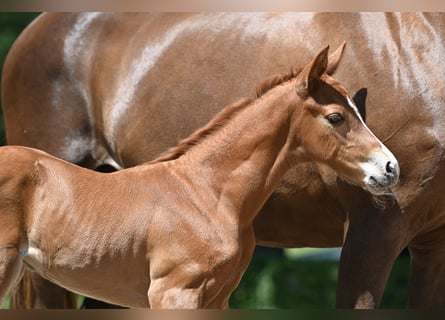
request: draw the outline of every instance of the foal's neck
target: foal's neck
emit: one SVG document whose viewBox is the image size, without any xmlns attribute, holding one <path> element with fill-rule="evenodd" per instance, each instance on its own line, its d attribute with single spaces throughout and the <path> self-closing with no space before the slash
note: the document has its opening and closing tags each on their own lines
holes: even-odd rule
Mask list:
<svg viewBox="0 0 445 320">
<path fill-rule="evenodd" d="M 226 201 L 230 201 L 232 206 L 250 222 L 278 184 L 279 180 L 296 161 L 295 150 L 295 133 L 291 124 L 294 112 L 291 93 L 284 85 L 274 89 L 273 93 L 263 96 L 241 111 L 222 128 L 207 138 L 180 158 L 180 162 L 194 167 L 200 172 L 199 176 L 209 185 L 209 189 L 217 193 L 217 198 Z"/>
</svg>

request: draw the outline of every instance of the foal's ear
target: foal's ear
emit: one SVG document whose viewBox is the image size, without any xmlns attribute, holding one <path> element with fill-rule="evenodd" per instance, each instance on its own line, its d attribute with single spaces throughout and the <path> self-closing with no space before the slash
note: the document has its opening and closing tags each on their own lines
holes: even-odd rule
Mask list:
<svg viewBox="0 0 445 320">
<path fill-rule="evenodd" d="M 335 72 L 338 66 L 343 54 L 346 43 L 347 42 L 343 42 L 337 49 L 335 52 L 330 55 L 329 54 L 328 65 L 326 71 L 327 74 L 329 75 L 333 75 Z"/>
<path fill-rule="evenodd" d="M 328 65 L 328 56 L 329 46 L 320 51 L 310 63 L 304 67 L 300 73 L 297 78 L 296 87 L 297 94 L 303 99 L 307 97 L 311 90 L 315 80 L 319 79 L 326 70 Z"/>
</svg>

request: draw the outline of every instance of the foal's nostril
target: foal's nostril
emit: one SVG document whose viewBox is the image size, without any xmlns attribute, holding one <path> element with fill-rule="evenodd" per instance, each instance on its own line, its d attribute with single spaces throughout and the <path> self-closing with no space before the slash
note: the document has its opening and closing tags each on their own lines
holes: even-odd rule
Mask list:
<svg viewBox="0 0 445 320">
<path fill-rule="evenodd" d="M 388 163 L 387 161 L 386 168 L 386 172 L 390 174 L 395 174 L 396 170 L 396 166 L 393 162 L 389 161 Z"/>
</svg>

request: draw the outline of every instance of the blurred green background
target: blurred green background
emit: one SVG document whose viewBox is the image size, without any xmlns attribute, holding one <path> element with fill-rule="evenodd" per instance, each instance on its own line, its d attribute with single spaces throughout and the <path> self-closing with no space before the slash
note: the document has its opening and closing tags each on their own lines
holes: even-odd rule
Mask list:
<svg viewBox="0 0 445 320">
<path fill-rule="evenodd" d="M 338 263 L 339 249 L 327 249 L 304 248 L 300 249 L 285 249 L 282 257 L 265 253 L 255 255 L 237 290 L 233 293 L 230 303 L 231 308 L 290 308 L 303 309 L 326 308 L 331 309 L 335 308 L 335 298 Z M 407 300 L 409 269 L 409 255 L 403 254 L 395 263 L 382 299 L 381 308 L 406 308 Z"/>
<path fill-rule="evenodd" d="M 339 249 L 318 249 L 306 248 L 304 249 L 287 249 L 280 251 L 258 249 L 239 286 L 232 296 L 230 302 L 231 308 L 296 308 L 300 309 L 321 308 L 335 308 L 335 296 Z M 409 257 L 405 254 L 396 261 L 383 297 L 381 308 L 405 308 L 407 300 L 407 295 L 409 264 Z M 14 40 L 19 34 L 38 14 L 29 12 L 13 13 L 3 13 L 0 16 L 0 72 L 5 57 Z M 0 144 L 5 144 L 3 117 L 1 114 L 0 129 Z M 2 306 L 6 309 L 9 305 L 8 298 Z"/>
</svg>

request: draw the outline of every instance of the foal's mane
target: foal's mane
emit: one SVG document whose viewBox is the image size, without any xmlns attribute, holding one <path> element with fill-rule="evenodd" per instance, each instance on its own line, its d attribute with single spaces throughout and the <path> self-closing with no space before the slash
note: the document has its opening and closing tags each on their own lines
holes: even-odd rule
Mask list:
<svg viewBox="0 0 445 320">
<path fill-rule="evenodd" d="M 273 88 L 283 83 L 291 80 L 297 76 L 301 71 L 301 69 L 292 69 L 287 73 L 279 74 L 271 77 L 264 80 L 257 86 L 256 93 L 257 98 L 260 97 Z"/>
<path fill-rule="evenodd" d="M 244 98 L 239 101 L 232 104 L 225 108 L 221 111 L 207 124 L 196 131 L 188 137 L 182 140 L 175 146 L 170 148 L 164 152 L 157 158 L 149 162 L 149 164 L 174 160 L 180 157 L 185 154 L 188 150 L 201 141 L 206 137 L 215 132 L 222 127 L 241 110 L 252 103 L 254 99 Z"/>
<path fill-rule="evenodd" d="M 175 146 L 170 148 L 164 152 L 158 157 L 147 164 L 151 164 L 173 160 L 177 159 L 183 155 L 195 145 L 202 141 L 206 137 L 217 131 L 221 128 L 238 113 L 253 102 L 256 99 L 248 98 L 244 98 L 224 108 L 209 122 L 207 124 L 196 131 L 188 137 L 182 140 Z M 257 86 L 256 93 L 256 98 L 260 97 L 273 88 L 296 77 L 301 70 L 293 69 L 287 73 L 273 76 L 264 80 Z"/>
</svg>

